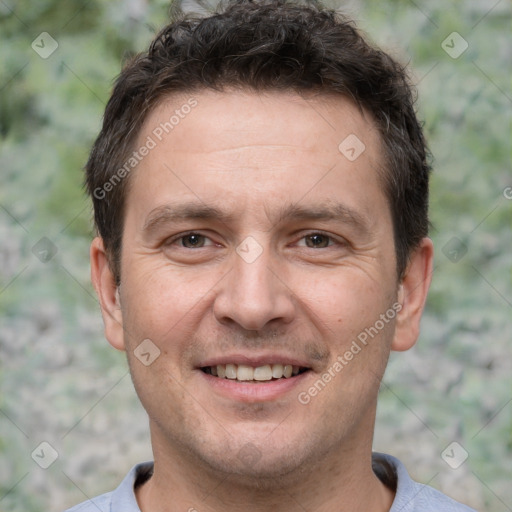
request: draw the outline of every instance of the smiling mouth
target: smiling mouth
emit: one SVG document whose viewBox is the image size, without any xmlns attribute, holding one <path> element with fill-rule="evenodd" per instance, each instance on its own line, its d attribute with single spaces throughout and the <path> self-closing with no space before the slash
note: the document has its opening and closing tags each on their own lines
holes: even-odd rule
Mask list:
<svg viewBox="0 0 512 512">
<path fill-rule="evenodd" d="M 200 369 L 205 373 L 223 379 L 235 380 L 240 382 L 253 383 L 261 383 L 291 378 L 310 370 L 309 368 L 289 365 L 285 364 L 268 364 L 255 367 L 239 364 L 220 364 L 220 365 L 201 367 Z"/>
</svg>

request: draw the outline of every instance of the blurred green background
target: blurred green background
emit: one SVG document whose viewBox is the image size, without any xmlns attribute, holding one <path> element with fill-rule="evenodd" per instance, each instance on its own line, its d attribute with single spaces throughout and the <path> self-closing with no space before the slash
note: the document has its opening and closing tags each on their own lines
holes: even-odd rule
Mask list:
<svg viewBox="0 0 512 512">
<path fill-rule="evenodd" d="M 105 103 L 123 59 L 144 48 L 168 17 L 169 1 L 117 0 L 68 1 L 42 0 L 37 2 L 0 0 L 0 511 L 55 512 L 115 487 L 133 463 L 151 458 L 146 419 L 132 388 L 124 355 L 113 350 L 103 338 L 99 307 L 89 282 L 88 246 L 92 236 L 90 203 L 82 191 L 82 168 L 100 124 Z M 512 101 L 510 84 L 512 7 L 509 1 L 443 1 L 417 2 L 404 0 L 332 2 L 326 4 L 350 13 L 371 38 L 409 66 L 419 92 L 418 107 L 434 158 L 431 200 L 432 235 L 437 251 L 433 283 L 418 345 L 409 352 L 393 354 L 382 386 L 374 448 L 401 457 L 415 479 L 438 488 L 481 511 L 512 511 L 512 353 L 510 340 L 512 331 L 512 187 L 510 126 Z M 46 470 L 36 464 L 39 443 L 48 442 L 57 452 L 58 459 Z M 453 441 L 458 459 L 469 456 L 458 468 L 452 468 L 441 454 Z M 184 3 L 184 9 L 202 11 L 200 5 Z"/>
</svg>

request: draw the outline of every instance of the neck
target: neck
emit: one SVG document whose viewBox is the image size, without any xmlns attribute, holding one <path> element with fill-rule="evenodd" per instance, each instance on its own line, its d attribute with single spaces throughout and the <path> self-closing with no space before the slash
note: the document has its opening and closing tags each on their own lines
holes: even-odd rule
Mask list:
<svg viewBox="0 0 512 512">
<path fill-rule="evenodd" d="M 366 511 L 387 512 L 391 507 L 395 493 L 385 486 L 373 472 L 371 462 L 371 431 L 365 442 L 360 439 L 350 439 L 342 446 L 332 450 L 316 462 L 305 464 L 291 474 L 265 479 L 220 472 L 209 467 L 202 461 L 192 459 L 190 452 L 169 447 L 152 427 L 152 439 L 155 458 L 154 475 L 135 492 L 142 512 L 170 512 L 176 510 L 185 510 L 203 512 L 266 512 L 270 509 L 279 512 L 291 512 L 301 508 L 318 512 L 349 512 Z"/>
</svg>

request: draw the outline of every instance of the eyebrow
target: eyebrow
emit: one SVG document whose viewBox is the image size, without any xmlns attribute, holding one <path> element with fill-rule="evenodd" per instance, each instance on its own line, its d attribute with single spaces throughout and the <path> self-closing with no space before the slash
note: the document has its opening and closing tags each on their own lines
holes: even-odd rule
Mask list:
<svg viewBox="0 0 512 512">
<path fill-rule="evenodd" d="M 152 210 L 148 215 L 143 226 L 142 231 L 149 235 L 168 223 L 177 222 L 185 220 L 215 220 L 226 223 L 234 217 L 226 213 L 215 207 L 203 204 L 189 203 L 182 203 L 173 205 L 171 204 L 160 206 Z"/>
<path fill-rule="evenodd" d="M 311 220 L 334 221 L 341 222 L 352 226 L 360 232 L 366 234 L 372 234 L 372 223 L 369 217 L 362 213 L 344 204 L 334 203 L 327 203 L 321 206 L 310 206 L 290 205 L 282 210 L 278 220 L 281 222 L 289 219 L 294 220 Z"/>
<path fill-rule="evenodd" d="M 295 204 L 289 204 L 280 209 L 276 217 L 276 225 L 289 220 L 316 220 L 341 222 L 352 226 L 359 232 L 363 234 L 371 234 L 371 220 L 361 212 L 340 203 L 327 203 L 320 206 L 302 206 Z M 149 236 L 162 227 L 170 223 L 188 220 L 214 220 L 226 224 L 238 217 L 234 214 L 230 214 L 214 206 L 191 202 L 187 203 L 168 204 L 157 207 L 150 212 L 145 221 L 142 231 Z M 272 214 L 267 216 L 272 219 Z"/>
</svg>

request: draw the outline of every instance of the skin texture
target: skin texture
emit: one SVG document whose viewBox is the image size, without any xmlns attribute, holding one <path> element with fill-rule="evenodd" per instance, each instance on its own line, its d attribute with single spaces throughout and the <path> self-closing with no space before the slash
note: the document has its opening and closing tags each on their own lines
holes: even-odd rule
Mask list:
<svg viewBox="0 0 512 512">
<path fill-rule="evenodd" d="M 425 238 L 412 255 L 404 278 L 398 283 L 391 216 L 380 178 L 383 163 L 380 140 L 372 119 L 343 97 L 304 98 L 292 93 L 219 92 L 203 91 L 193 95 L 199 104 L 147 154 L 130 178 L 121 257 L 121 285 L 117 290 L 100 237 L 94 240 L 91 250 L 92 280 L 101 301 L 107 340 L 117 349 L 126 350 L 135 388 L 149 416 L 155 463 L 154 476 L 136 492 L 141 510 L 257 511 L 270 509 L 330 511 L 389 510 L 394 496 L 371 471 L 371 450 L 378 388 L 391 350 L 406 350 L 415 343 L 432 270 L 432 242 Z M 222 357 L 269 357 L 273 354 L 299 361 L 311 369 L 271 399 L 248 393 L 242 396 L 222 392 L 198 367 Z M 307 404 L 299 403 L 298 394 L 308 390 L 350 347 L 359 334 L 374 324 L 398 301 L 402 309 Z M 189 97 L 171 97 L 152 111 L 139 135 L 140 144 Z M 351 133 L 365 143 L 365 151 L 352 162 L 337 147 Z M 161 351 L 153 363 L 145 367 L 133 352 L 147 338 Z M 191 231 L 203 237 L 182 238 Z M 254 389 L 265 384 L 241 384 Z M 240 257 L 247 253 L 256 259 Z"/>
</svg>

